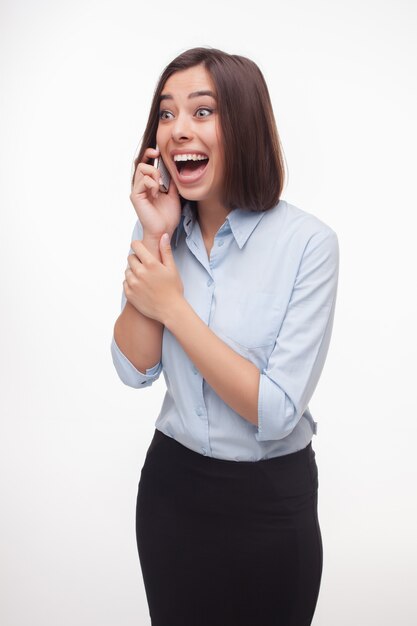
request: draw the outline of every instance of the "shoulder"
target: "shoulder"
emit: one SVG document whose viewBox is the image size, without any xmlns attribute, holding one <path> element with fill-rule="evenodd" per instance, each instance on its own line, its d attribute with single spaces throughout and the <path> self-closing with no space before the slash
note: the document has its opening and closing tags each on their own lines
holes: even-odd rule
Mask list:
<svg viewBox="0 0 417 626">
<path fill-rule="evenodd" d="M 275 234 L 293 237 L 296 233 L 299 238 L 309 239 L 313 236 L 332 237 L 337 237 L 336 232 L 326 223 L 313 214 L 302 209 L 284 200 L 280 200 L 276 206 L 266 212 L 263 221 L 267 229 L 272 228 Z"/>
<path fill-rule="evenodd" d="M 276 206 L 265 213 L 264 217 L 261 221 L 263 228 L 262 230 L 267 233 L 283 246 L 291 246 L 292 249 L 297 249 L 301 252 L 308 248 L 314 247 L 317 245 L 332 248 L 336 253 L 338 250 L 338 239 L 337 234 L 333 228 L 315 215 L 300 208 L 284 200 L 280 200 Z"/>
<path fill-rule="evenodd" d="M 270 210 L 266 211 L 260 223 L 260 238 L 272 254 L 270 255 L 277 258 L 280 264 L 285 260 L 286 264 L 291 263 L 297 266 L 302 259 L 312 254 L 322 258 L 329 258 L 333 263 L 338 262 L 339 246 L 337 234 L 332 227 L 316 216 L 284 200 L 280 200 L 278 204 Z"/>
</svg>

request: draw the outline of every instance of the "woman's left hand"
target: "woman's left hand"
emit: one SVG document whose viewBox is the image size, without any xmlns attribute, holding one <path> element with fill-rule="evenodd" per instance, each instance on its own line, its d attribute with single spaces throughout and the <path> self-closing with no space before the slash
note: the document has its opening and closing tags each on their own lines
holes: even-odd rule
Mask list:
<svg viewBox="0 0 417 626">
<path fill-rule="evenodd" d="M 126 279 L 123 284 L 125 294 L 128 301 L 142 314 L 163 323 L 168 313 L 173 310 L 178 302 L 183 299 L 183 284 L 174 260 L 169 238 L 164 243 L 164 236 L 162 236 L 159 243 L 162 262 L 158 261 L 156 257 L 148 251 L 142 241 L 136 240 L 131 243 L 131 248 L 135 253 L 128 256 L 128 267 L 125 272 Z"/>
</svg>

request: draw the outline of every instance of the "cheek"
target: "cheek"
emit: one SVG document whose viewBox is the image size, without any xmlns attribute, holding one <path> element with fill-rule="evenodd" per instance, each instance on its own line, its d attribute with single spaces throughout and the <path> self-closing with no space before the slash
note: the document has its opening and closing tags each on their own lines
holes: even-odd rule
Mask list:
<svg viewBox="0 0 417 626">
<path fill-rule="evenodd" d="M 220 135 L 220 132 L 216 132 L 216 159 L 217 163 L 221 166 L 223 166 L 225 160 L 224 153 L 224 149 L 222 139 Z"/>
<path fill-rule="evenodd" d="M 164 126 L 159 125 L 157 128 L 156 135 L 156 143 L 161 147 L 162 147 L 167 143 L 168 137 L 168 129 L 163 127 Z"/>
</svg>

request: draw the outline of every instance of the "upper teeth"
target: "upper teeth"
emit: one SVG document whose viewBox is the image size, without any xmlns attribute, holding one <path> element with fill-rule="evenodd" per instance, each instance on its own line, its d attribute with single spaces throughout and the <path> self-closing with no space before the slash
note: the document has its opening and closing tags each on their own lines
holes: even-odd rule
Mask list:
<svg viewBox="0 0 417 626">
<path fill-rule="evenodd" d="M 194 160 L 192 161 L 199 160 L 203 160 L 208 159 L 208 157 L 204 155 L 198 154 L 178 154 L 174 155 L 174 161 L 181 161 Z"/>
</svg>

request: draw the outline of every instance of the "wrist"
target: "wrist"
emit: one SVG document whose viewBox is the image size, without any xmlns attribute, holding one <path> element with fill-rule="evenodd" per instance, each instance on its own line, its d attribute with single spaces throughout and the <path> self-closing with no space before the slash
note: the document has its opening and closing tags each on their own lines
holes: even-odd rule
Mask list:
<svg viewBox="0 0 417 626">
<path fill-rule="evenodd" d="M 171 333 L 175 335 L 178 328 L 178 324 L 183 323 L 190 309 L 190 305 L 184 296 L 179 296 L 175 301 L 169 308 L 163 320 L 161 320 L 163 324 Z"/>
<path fill-rule="evenodd" d="M 148 251 L 155 256 L 159 260 L 161 260 L 160 249 L 160 238 L 144 235 L 142 241 Z"/>
</svg>

